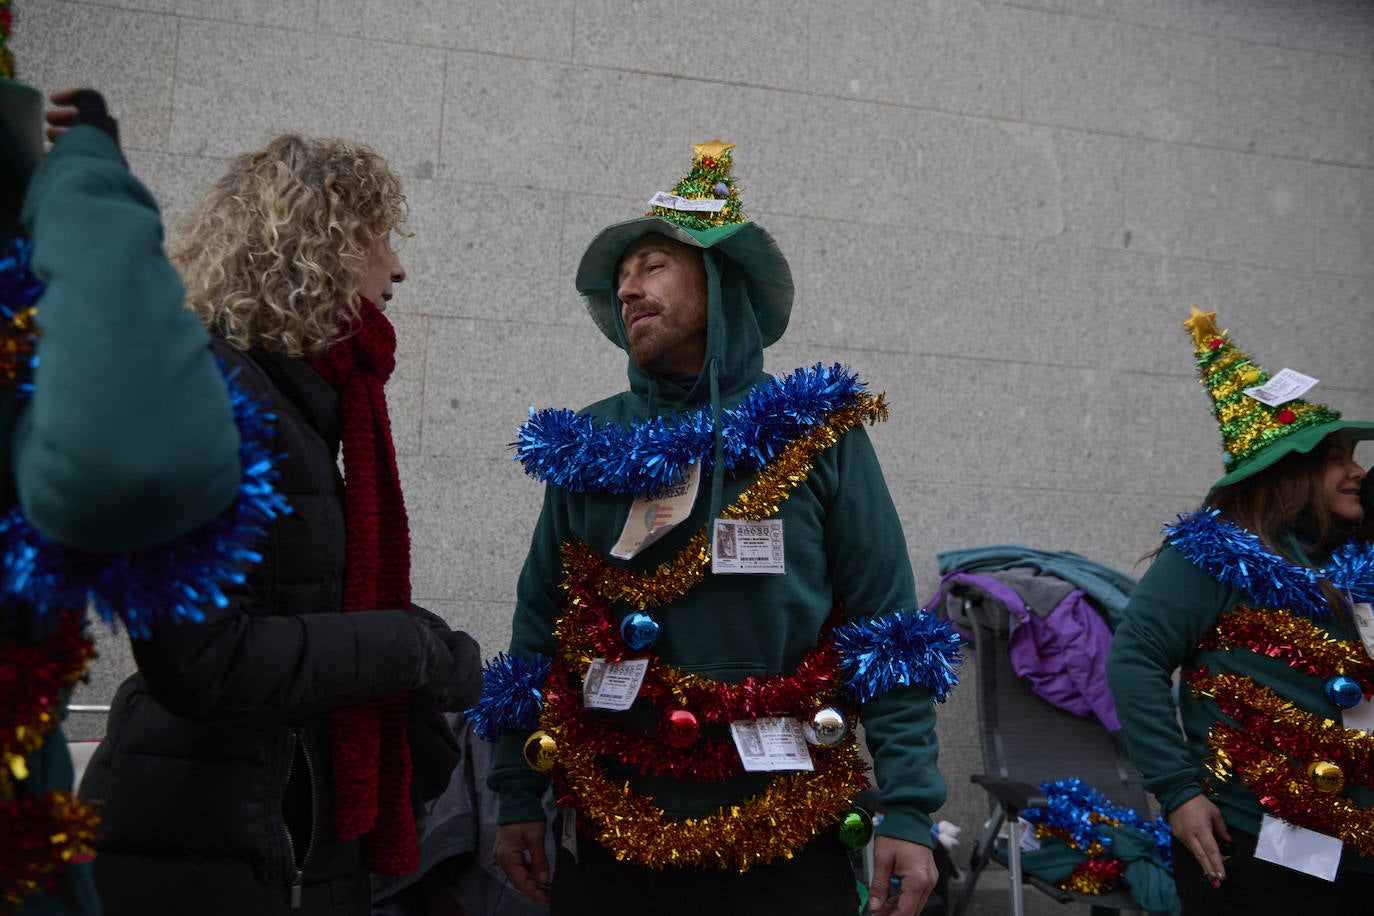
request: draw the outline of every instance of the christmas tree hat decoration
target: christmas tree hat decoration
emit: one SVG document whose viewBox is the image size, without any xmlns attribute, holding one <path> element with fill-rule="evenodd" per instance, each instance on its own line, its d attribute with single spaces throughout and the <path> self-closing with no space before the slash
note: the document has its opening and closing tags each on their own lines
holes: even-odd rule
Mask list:
<svg viewBox="0 0 1374 916">
<path fill-rule="evenodd" d="M 795 290 L 790 269 L 772 236 L 756 224 L 746 219 L 733 170 L 735 145 L 717 140 L 694 145 L 691 169 L 671 190 L 660 190 L 648 201 L 649 212 L 644 216 L 611 225 L 596 235 L 583 255 L 576 276 L 576 284 L 596 324 L 609 339 L 618 343 L 617 320 L 620 305 L 616 295 L 616 272 L 625 250 L 640 237 L 654 232 L 696 248 L 718 250 L 744 268 L 750 300 L 765 348 L 780 338 L 787 325 Z"/>
<path fill-rule="evenodd" d="M 1221 433 L 1226 475 L 1213 485 L 1212 490 L 1242 481 L 1290 454 L 1309 452 L 1331 433 L 1341 432 L 1349 442 L 1374 438 L 1374 422 L 1344 421 L 1339 412 L 1300 397 L 1318 381 L 1288 368 L 1272 376 L 1232 342 L 1227 331 L 1217 329 L 1215 312 L 1203 312 L 1194 307 L 1188 320 L 1181 323 L 1192 335 L 1199 381 L 1208 389 Z"/>
</svg>

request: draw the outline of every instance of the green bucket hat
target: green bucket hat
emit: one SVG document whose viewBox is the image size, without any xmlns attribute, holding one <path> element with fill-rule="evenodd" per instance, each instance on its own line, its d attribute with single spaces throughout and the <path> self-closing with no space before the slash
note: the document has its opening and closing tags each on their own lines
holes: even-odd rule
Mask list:
<svg viewBox="0 0 1374 916">
<path fill-rule="evenodd" d="M 718 140 L 695 145 L 692 169 L 670 192 L 658 192 L 651 201 L 648 215 L 607 226 L 594 237 L 580 261 L 575 283 L 595 324 L 610 341 L 618 343 L 616 316 L 621 306 L 616 295 L 616 272 L 625 250 L 636 240 L 653 232 L 700 249 L 716 249 L 740 265 L 745 274 L 749 295 L 765 348 L 778 340 L 786 329 L 794 296 L 794 286 L 790 268 L 773 238 L 760 226 L 744 218 L 733 172 L 733 145 Z"/>
<path fill-rule="evenodd" d="M 1277 463 L 1288 454 L 1309 452 L 1330 434 L 1339 432 L 1351 443 L 1374 438 L 1374 422 L 1343 420 L 1339 411 L 1297 397 L 1317 382 L 1286 369 L 1277 376 L 1272 376 L 1230 341 L 1229 332 L 1217 329 L 1214 312 L 1203 312 L 1194 307 L 1183 325 L 1193 337 L 1199 381 L 1208 388 L 1222 437 L 1226 475 L 1212 485 L 1211 490 L 1235 484 Z"/>
</svg>

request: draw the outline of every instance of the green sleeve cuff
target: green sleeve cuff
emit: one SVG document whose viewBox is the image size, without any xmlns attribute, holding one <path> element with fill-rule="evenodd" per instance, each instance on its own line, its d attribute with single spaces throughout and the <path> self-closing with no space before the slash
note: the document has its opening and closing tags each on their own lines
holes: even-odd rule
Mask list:
<svg viewBox="0 0 1374 916">
<path fill-rule="evenodd" d="M 898 809 L 885 811 L 882 821 L 875 830 L 875 835 L 910 841 L 926 847 L 933 847 L 934 839 L 931 830 L 933 822 L 929 815 L 917 810 Z"/>
</svg>

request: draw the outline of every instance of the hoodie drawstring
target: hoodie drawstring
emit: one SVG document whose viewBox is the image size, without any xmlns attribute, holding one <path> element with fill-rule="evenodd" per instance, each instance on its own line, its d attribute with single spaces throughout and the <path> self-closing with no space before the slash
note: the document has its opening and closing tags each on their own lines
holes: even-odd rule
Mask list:
<svg viewBox="0 0 1374 916">
<path fill-rule="evenodd" d="M 719 517 L 723 501 L 724 467 L 724 446 L 718 377 L 718 358 L 713 356 L 708 362 L 713 429 L 714 459 L 713 465 L 710 510 L 708 516 L 708 524 L 713 528 L 715 519 Z M 710 530 L 708 534 L 714 544 L 714 531 Z"/>
</svg>

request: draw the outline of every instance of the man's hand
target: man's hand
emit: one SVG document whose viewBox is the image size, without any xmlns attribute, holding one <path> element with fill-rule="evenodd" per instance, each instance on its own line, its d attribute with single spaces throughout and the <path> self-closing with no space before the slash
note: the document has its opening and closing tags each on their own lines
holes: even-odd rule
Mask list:
<svg viewBox="0 0 1374 916">
<path fill-rule="evenodd" d="M 924 906 L 938 879 L 938 873 L 931 849 L 916 843 L 896 838 L 879 836 L 875 841 L 874 856 L 874 871 L 870 888 L 869 911 L 891 913 L 897 916 L 916 916 Z M 888 901 L 889 882 L 892 877 L 901 879 L 901 893 L 892 901 L 894 906 L 884 908 Z"/>
<path fill-rule="evenodd" d="M 515 888 L 537 902 L 546 903 L 550 901 L 550 869 L 545 850 L 545 837 L 547 826 L 543 821 L 498 825 L 494 854 L 495 859 Z"/>
<path fill-rule="evenodd" d="M 1218 838 L 1229 843 L 1232 838 L 1217 806 L 1204 795 L 1197 795 L 1185 802 L 1170 813 L 1167 818 L 1173 837 L 1179 841 L 1194 855 L 1208 879 L 1216 886 L 1225 879 L 1224 863 L 1218 844 Z"/>
</svg>

